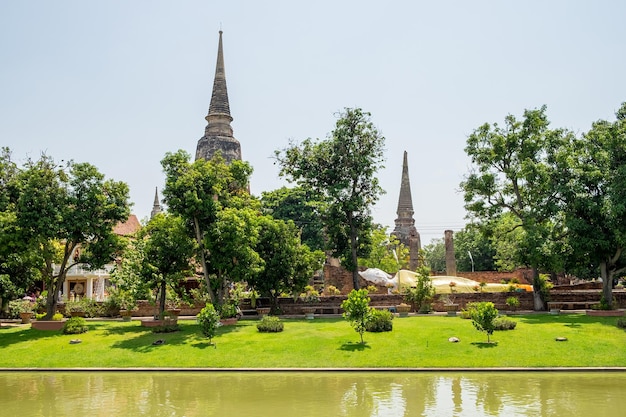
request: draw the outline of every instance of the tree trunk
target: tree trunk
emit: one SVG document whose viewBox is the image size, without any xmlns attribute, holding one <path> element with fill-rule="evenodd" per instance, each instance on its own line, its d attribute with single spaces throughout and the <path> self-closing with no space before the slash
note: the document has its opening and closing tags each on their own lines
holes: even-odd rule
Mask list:
<svg viewBox="0 0 626 417">
<path fill-rule="evenodd" d="M 196 239 L 200 254 L 200 258 L 203 275 L 212 304 L 216 306 L 216 297 L 211 287 L 211 283 L 209 277 L 203 240 L 199 225 L 198 219 L 195 216 L 193 220 Z"/>
<path fill-rule="evenodd" d="M 164 278 L 161 282 L 160 289 L 159 312 L 158 317 L 154 317 L 162 320 L 165 309 L 166 299 L 166 282 Z"/>
<path fill-rule="evenodd" d="M 533 280 L 533 302 L 535 311 L 544 311 L 546 308 L 545 301 L 541 294 L 541 283 L 539 275 L 539 272 L 537 268 L 532 268 Z"/>
<path fill-rule="evenodd" d="M 357 252 L 358 242 L 357 235 L 357 231 L 354 225 L 354 220 L 351 211 L 348 215 L 348 219 L 350 224 L 350 252 L 352 260 L 353 271 L 352 272 L 353 286 L 355 290 L 359 289 L 358 259 Z"/>
<path fill-rule="evenodd" d="M 610 308 L 613 308 L 612 281 L 613 281 L 614 271 L 608 267 L 607 261 L 602 261 L 600 264 L 600 270 L 602 282 L 602 298 Z"/>
</svg>

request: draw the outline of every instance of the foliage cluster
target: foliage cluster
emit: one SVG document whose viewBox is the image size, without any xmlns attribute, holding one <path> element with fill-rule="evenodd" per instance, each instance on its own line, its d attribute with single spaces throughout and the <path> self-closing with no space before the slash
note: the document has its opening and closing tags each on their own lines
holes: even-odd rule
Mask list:
<svg viewBox="0 0 626 417">
<path fill-rule="evenodd" d="M 366 324 L 366 332 L 385 332 L 392 331 L 393 327 L 393 315 L 390 311 L 386 310 L 380 310 L 372 309 L 368 320 Z"/>
<path fill-rule="evenodd" d="M 105 310 L 104 306 L 94 300 L 85 297 L 77 301 L 69 301 L 65 302 L 65 313 L 68 317 L 74 312 L 80 312 L 84 313 L 84 316 L 89 318 L 100 317 L 104 316 Z"/>
<path fill-rule="evenodd" d="M 301 300 L 305 302 L 306 303 L 316 303 L 320 301 L 320 297 L 319 293 L 313 286 L 309 285 L 308 285 L 304 288 L 305 292 L 301 294 L 300 295 Z"/>
<path fill-rule="evenodd" d="M 34 303 L 27 300 L 13 300 L 9 302 L 9 312 L 12 318 L 18 318 L 21 313 L 32 313 L 34 308 Z"/>
<path fill-rule="evenodd" d="M 505 302 L 508 307 L 514 310 L 520 307 L 520 303 L 519 298 L 515 297 L 508 297 Z"/>
<path fill-rule="evenodd" d="M 257 324 L 257 328 L 259 332 L 269 332 L 273 333 L 282 332 L 284 328 L 284 324 L 279 317 L 273 316 L 264 316 Z"/>
<path fill-rule="evenodd" d="M 71 317 L 65 322 L 62 330 L 63 334 L 79 334 L 87 332 L 88 328 L 87 323 L 85 319 L 81 317 Z"/>
</svg>

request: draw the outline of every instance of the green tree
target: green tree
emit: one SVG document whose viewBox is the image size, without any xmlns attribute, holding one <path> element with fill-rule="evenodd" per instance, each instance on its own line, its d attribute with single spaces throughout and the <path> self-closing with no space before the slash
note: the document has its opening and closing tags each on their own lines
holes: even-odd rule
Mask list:
<svg viewBox="0 0 626 417">
<path fill-rule="evenodd" d="M 428 266 L 420 266 L 417 271 L 417 281 L 415 287 L 407 287 L 404 292 L 404 296 L 407 301 L 413 304 L 416 311 L 421 312 L 430 312 L 430 304 L 436 292 L 431 280 Z"/>
<path fill-rule="evenodd" d="M 620 274 L 626 271 L 626 184 L 626 103 L 616 112 L 617 120 L 613 122 L 602 120 L 593 123 L 592 128 L 580 140 L 572 141 L 569 147 L 563 148 L 559 162 L 561 170 L 563 205 L 572 253 L 572 264 L 578 268 L 587 267 L 589 263 L 599 270 L 603 282 L 602 297 L 607 307 L 611 308 L 613 300 L 612 288 Z"/>
<path fill-rule="evenodd" d="M 402 244 L 396 236 L 387 233 L 387 228 L 380 225 L 375 224 L 372 229 L 370 238 L 371 244 L 371 248 L 368 258 L 359 259 L 359 265 L 370 268 L 377 268 L 382 270 L 391 274 L 395 273 L 400 269 L 408 269 L 409 261 L 409 250 L 406 246 Z"/>
<path fill-rule="evenodd" d="M 204 242 L 205 247 L 209 255 L 207 265 L 208 270 L 212 277 L 212 288 L 216 292 L 218 310 L 227 300 L 229 283 L 245 281 L 252 278 L 262 270 L 264 261 L 255 250 L 259 237 L 258 221 L 260 213 L 257 209 L 240 207 L 227 207 L 217 212 L 216 219 L 206 232 Z"/>
<path fill-rule="evenodd" d="M 308 283 L 315 271 L 322 268 L 325 256 L 321 251 L 311 252 L 308 246 L 302 244 L 299 237 L 299 232 L 293 222 L 278 220 L 268 216 L 259 217 L 259 237 L 255 249 L 263 261 L 263 268 L 257 273 L 250 276 L 247 282 L 263 296 L 269 297 L 274 310 L 278 308 L 277 300 L 281 293 L 290 293 L 299 294 Z"/>
<path fill-rule="evenodd" d="M 495 250 L 493 245 L 488 236 L 481 230 L 479 226 L 472 224 L 467 224 L 464 229 L 456 233 L 454 237 L 455 252 L 458 271 L 491 271 L 495 270 L 494 262 Z"/>
<path fill-rule="evenodd" d="M 525 111 L 523 120 L 519 121 L 512 115 L 506 116 L 504 126 L 485 124 L 474 131 L 468 138 L 465 150 L 472 162 L 472 171 L 461 184 L 465 197 L 465 209 L 482 224 L 487 224 L 506 212 L 512 215 L 516 222 L 508 232 L 523 229 L 523 240 L 519 241 L 517 254 L 522 263 L 533 269 L 534 303 L 537 310 L 545 309 L 545 302 L 540 295 L 539 269 L 555 270 L 561 267 L 558 263 L 561 258 L 558 246 L 562 240 L 562 226 L 557 220 L 559 197 L 556 192 L 559 173 L 555 163 L 555 155 L 572 135 L 560 129 L 550 130 L 545 107 L 538 109 Z"/>
<path fill-rule="evenodd" d="M 59 295 L 69 269 L 79 264 L 86 268 L 97 269 L 112 261 L 121 248 L 121 242 L 118 236 L 113 233 L 114 226 L 119 222 L 127 219 L 129 214 L 128 187 L 125 183 L 108 180 L 91 164 L 69 162 L 64 166 L 58 166 L 51 157 L 43 155 L 38 161 L 28 160 L 19 175 L 20 194 L 16 205 L 17 225 L 29 238 L 29 244 L 38 246 L 38 265 L 47 290 L 47 318 L 51 318 L 56 311 Z"/>
<path fill-rule="evenodd" d="M 366 289 L 360 289 L 358 290 L 353 290 L 348 294 L 348 298 L 342 302 L 341 306 L 344 311 L 343 315 L 350 323 L 357 333 L 359 333 L 362 345 L 364 343 L 363 334 L 367 328 L 367 323 L 371 315 L 372 308 L 369 306 L 370 298 Z"/>
<path fill-rule="evenodd" d="M 211 275 L 212 270 L 209 265 L 211 255 L 208 246 L 209 232 L 216 224 L 218 220 L 218 213 L 224 208 L 229 206 L 236 197 L 245 199 L 248 194 L 249 177 L 252 171 L 251 167 L 247 163 L 240 161 L 234 161 L 228 166 L 219 153 L 209 161 L 200 159 L 190 163 L 190 156 L 187 152 L 180 150 L 175 153 L 167 153 L 161 162 L 166 176 L 166 183 L 163 193 L 164 199 L 170 211 L 182 217 L 187 223 L 191 233 L 197 244 L 197 262 L 201 266 L 204 278 L 212 303 L 221 306 L 221 301 L 213 290 L 222 286 L 215 275 Z"/>
<path fill-rule="evenodd" d="M 345 268 L 352 272 L 354 289 L 359 289 L 358 256 L 366 257 L 370 248 L 370 231 L 372 227 L 371 208 L 383 192 L 375 175 L 378 170 L 383 167 L 384 138 L 370 121 L 370 114 L 357 109 L 346 109 L 341 113 L 334 129 L 329 138 L 321 141 L 305 140 L 300 145 L 292 144 L 284 150 L 275 152 L 277 161 L 281 168 L 280 174 L 323 197 L 327 205 L 322 216 L 328 238 L 328 244 L 333 256 L 340 258 Z"/>
<path fill-rule="evenodd" d="M 7 148 L 1 148 L 0 153 L 0 295 L 1 307 L 12 299 L 21 297 L 32 283 L 38 277 L 37 262 L 37 249 L 18 224 L 16 206 L 20 191 L 19 178 L 19 168 L 11 159 L 11 151 Z"/>
<path fill-rule="evenodd" d="M 209 344 L 213 343 L 212 342 L 212 338 L 216 335 L 220 322 L 220 316 L 212 304 L 207 304 L 200 312 L 197 316 L 197 321 L 200 327 L 202 334 L 209 339 Z"/>
<path fill-rule="evenodd" d="M 433 240 L 428 244 L 423 247 L 425 261 L 428 266 L 432 271 L 441 272 L 446 271 L 445 248 L 444 238 L 438 238 Z"/>
<path fill-rule="evenodd" d="M 310 190 L 308 191 L 302 187 L 282 187 L 274 191 L 263 192 L 261 200 L 263 212 L 270 215 L 276 219 L 287 221 L 291 219 L 301 232 L 301 241 L 305 244 L 312 250 L 324 250 L 325 246 L 324 227 L 321 216 L 323 204 L 322 199 Z"/>
<path fill-rule="evenodd" d="M 478 331 L 485 332 L 488 338 L 487 343 L 490 343 L 490 337 L 493 333 L 495 329 L 495 321 L 499 313 L 492 302 L 478 302 L 472 304 L 469 308 L 469 314 L 473 325 Z"/>
<path fill-rule="evenodd" d="M 167 288 L 176 292 L 185 278 L 194 274 L 190 261 L 195 250 L 195 242 L 188 235 L 186 226 L 182 218 L 168 213 L 159 213 L 150 220 L 146 226 L 139 231 L 138 238 L 142 243 L 143 258 L 141 260 L 140 277 L 147 285 L 157 290 L 159 305 L 159 317 L 162 317 L 165 310 Z"/>
</svg>

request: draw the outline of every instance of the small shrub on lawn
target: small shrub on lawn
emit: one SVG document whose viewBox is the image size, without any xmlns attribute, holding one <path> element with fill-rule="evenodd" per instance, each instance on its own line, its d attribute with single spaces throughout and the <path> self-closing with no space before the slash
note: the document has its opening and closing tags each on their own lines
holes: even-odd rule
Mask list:
<svg viewBox="0 0 626 417">
<path fill-rule="evenodd" d="M 84 318 L 80 317 L 72 317 L 65 322 L 63 329 L 63 334 L 79 334 L 84 333 L 88 331 L 88 327 Z"/>
<path fill-rule="evenodd" d="M 278 317 L 274 316 L 264 316 L 257 324 L 257 328 L 259 332 L 282 332 L 284 328 L 284 324 Z"/>
<path fill-rule="evenodd" d="M 219 314 L 215 309 L 213 305 L 208 302 L 206 305 L 200 312 L 196 317 L 202 333 L 205 337 L 209 338 L 209 343 L 211 343 L 212 338 L 216 335 L 217 329 L 220 325 L 220 318 Z"/>
<path fill-rule="evenodd" d="M 500 317 L 494 320 L 494 330 L 496 331 L 509 330 L 514 330 L 516 326 L 517 322 L 513 320 L 509 319 L 505 317 Z"/>
<path fill-rule="evenodd" d="M 393 314 L 387 310 L 372 310 L 369 319 L 366 324 L 366 331 L 371 332 L 382 332 L 391 331 L 393 326 L 392 319 L 393 321 Z"/>
<path fill-rule="evenodd" d="M 617 327 L 621 329 L 625 329 L 626 331 L 626 319 L 622 318 L 619 318 L 616 323 Z"/>
</svg>

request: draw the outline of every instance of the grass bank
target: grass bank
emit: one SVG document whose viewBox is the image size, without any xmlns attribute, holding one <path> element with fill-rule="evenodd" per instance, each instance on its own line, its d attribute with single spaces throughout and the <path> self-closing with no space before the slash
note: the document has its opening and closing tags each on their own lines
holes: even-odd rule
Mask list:
<svg viewBox="0 0 626 417">
<path fill-rule="evenodd" d="M 419 316 L 393 319 L 393 332 L 379 333 L 365 333 L 365 345 L 359 344 L 359 337 L 344 319 L 285 320 L 283 333 L 270 334 L 257 332 L 256 321 L 239 321 L 238 325 L 221 327 L 211 346 L 202 336 L 194 320 L 180 320 L 180 332 L 157 334 L 140 326 L 139 322 L 89 321 L 89 332 L 78 335 L 64 335 L 60 333 L 34 330 L 28 325 L 0 328 L 0 368 L 144 367 L 277 368 L 307 367 L 359 368 L 363 367 L 432 368 L 462 367 L 467 368 L 502 367 L 626 367 L 626 332 L 615 326 L 616 318 L 592 317 L 576 314 L 554 316 L 533 314 L 511 318 L 518 322 L 516 330 L 495 332 L 491 339 L 497 343 L 486 344 L 486 335 L 475 330 L 470 321 L 456 317 L 434 316 Z M 452 336 L 461 339 L 457 344 L 447 341 Z M 158 338 L 166 341 L 161 345 L 152 345 Z M 83 342 L 70 345 L 70 340 L 79 338 Z M 555 337 L 566 337 L 568 341 L 556 342 Z"/>
</svg>

